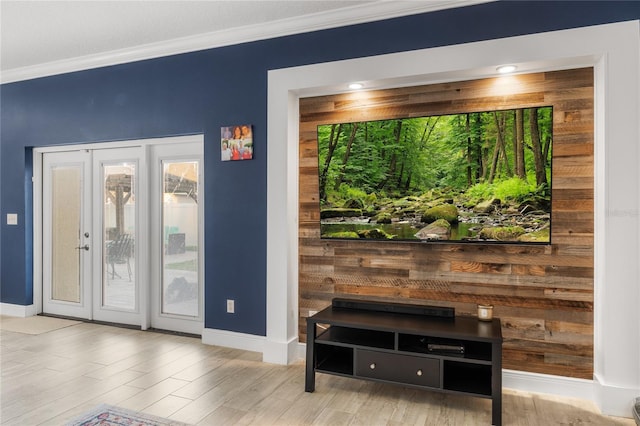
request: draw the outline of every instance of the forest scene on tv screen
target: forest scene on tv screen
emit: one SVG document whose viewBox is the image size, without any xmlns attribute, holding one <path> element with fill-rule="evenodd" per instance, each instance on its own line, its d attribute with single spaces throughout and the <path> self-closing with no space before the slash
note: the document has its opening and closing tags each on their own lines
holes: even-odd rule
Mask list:
<svg viewBox="0 0 640 426">
<path fill-rule="evenodd" d="M 361 122 L 326 124 L 317 127 L 319 190 L 322 238 L 370 240 L 463 242 L 550 243 L 551 211 L 552 107 L 531 108 Z"/>
</svg>

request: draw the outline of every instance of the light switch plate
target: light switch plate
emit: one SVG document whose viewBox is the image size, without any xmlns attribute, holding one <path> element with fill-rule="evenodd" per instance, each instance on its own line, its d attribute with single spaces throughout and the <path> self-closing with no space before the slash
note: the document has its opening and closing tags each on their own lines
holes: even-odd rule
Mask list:
<svg viewBox="0 0 640 426">
<path fill-rule="evenodd" d="M 18 215 L 14 213 L 8 213 L 7 216 L 7 225 L 17 225 L 18 223 Z"/>
</svg>

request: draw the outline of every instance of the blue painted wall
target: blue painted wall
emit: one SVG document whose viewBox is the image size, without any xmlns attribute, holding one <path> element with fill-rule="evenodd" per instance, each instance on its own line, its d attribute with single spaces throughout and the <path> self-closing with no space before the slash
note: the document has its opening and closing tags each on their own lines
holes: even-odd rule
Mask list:
<svg viewBox="0 0 640 426">
<path fill-rule="evenodd" d="M 0 207 L 2 214 L 0 233 L 0 302 L 22 305 L 33 304 L 31 246 L 32 228 L 28 225 L 32 200 L 30 192 L 31 147 L 133 139 L 201 133 L 205 135 L 206 226 L 205 231 L 206 276 L 205 327 L 262 335 L 266 333 L 266 153 L 267 70 L 344 59 L 614 22 L 640 19 L 640 2 L 583 1 L 543 2 L 508 1 L 491 3 L 250 43 L 87 71 L 2 85 L 0 89 Z M 219 162 L 219 127 L 238 123 L 253 123 L 255 152 L 253 161 L 232 164 Z M 6 226 L 6 213 L 19 213 L 19 226 Z M 227 298 L 236 299 L 236 315 L 230 316 L 225 313 Z"/>
</svg>

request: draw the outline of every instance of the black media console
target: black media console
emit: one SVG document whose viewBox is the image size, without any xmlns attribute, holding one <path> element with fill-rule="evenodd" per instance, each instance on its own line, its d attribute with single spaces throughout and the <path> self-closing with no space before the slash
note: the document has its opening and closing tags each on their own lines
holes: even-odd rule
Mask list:
<svg viewBox="0 0 640 426">
<path fill-rule="evenodd" d="M 492 399 L 492 424 L 501 425 L 502 403 L 502 340 L 500 320 L 495 318 L 491 321 L 480 321 L 474 317 L 455 316 L 453 308 L 447 308 L 341 299 L 334 299 L 332 305 L 307 319 L 307 349 L 305 391 L 314 392 L 316 372 L 404 385 L 443 392 L 456 393 Z"/>
</svg>

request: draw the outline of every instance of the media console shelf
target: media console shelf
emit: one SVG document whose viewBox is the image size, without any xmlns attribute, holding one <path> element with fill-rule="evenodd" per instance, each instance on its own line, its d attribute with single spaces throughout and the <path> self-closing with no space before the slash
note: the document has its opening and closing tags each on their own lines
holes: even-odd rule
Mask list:
<svg viewBox="0 0 640 426">
<path fill-rule="evenodd" d="M 474 317 L 456 317 L 451 308 L 445 308 L 340 299 L 334 299 L 332 305 L 307 319 L 307 345 L 305 391 L 312 393 L 315 389 L 315 373 L 323 373 L 415 387 L 443 392 L 456 393 L 492 399 L 492 424 L 501 425 L 502 403 L 502 340 L 500 320 L 495 318 L 491 321 L 480 321 Z"/>
</svg>

